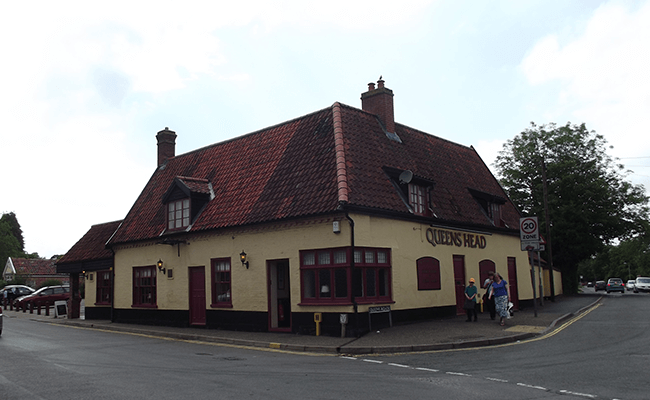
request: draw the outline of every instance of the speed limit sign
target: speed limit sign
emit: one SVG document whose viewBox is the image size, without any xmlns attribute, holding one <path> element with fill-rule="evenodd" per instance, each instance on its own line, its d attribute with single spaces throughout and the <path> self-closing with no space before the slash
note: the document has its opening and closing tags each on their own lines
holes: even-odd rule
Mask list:
<svg viewBox="0 0 650 400">
<path fill-rule="evenodd" d="M 520 218 L 520 238 L 522 242 L 539 242 L 539 232 L 538 219 L 535 215 L 535 217 L 528 217 Z"/>
</svg>

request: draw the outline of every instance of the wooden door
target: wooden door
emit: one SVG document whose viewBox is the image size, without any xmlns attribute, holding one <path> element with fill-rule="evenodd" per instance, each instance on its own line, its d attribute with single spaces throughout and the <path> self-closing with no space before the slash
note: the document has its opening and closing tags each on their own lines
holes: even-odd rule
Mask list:
<svg viewBox="0 0 650 400">
<path fill-rule="evenodd" d="M 518 310 L 519 308 L 518 289 L 517 276 L 516 259 L 513 257 L 508 257 L 508 277 L 507 282 L 508 280 L 509 289 L 511 297 L 511 302 L 513 303 L 514 309 Z"/>
<path fill-rule="evenodd" d="M 201 267 L 189 267 L 189 303 L 190 325 L 206 325 L 206 306 L 205 273 L 205 269 L 202 265 Z"/>
<path fill-rule="evenodd" d="M 456 299 L 457 315 L 465 314 L 464 306 L 465 294 L 464 296 L 465 286 L 465 269 L 464 256 L 460 255 L 454 255 L 453 258 L 454 278 Z"/>
</svg>

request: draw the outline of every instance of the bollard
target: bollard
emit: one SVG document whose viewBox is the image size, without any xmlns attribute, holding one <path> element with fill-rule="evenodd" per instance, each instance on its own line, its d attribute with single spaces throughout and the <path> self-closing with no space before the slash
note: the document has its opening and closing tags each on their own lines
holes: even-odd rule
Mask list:
<svg viewBox="0 0 650 400">
<path fill-rule="evenodd" d="M 49 302 L 46 302 L 45 307 L 45 314 L 46 316 L 50 316 L 49 310 L 50 306 L 49 307 Z"/>
<path fill-rule="evenodd" d="M 320 336 L 320 324 L 322 321 L 322 313 L 314 313 L 314 321 L 316 324 L 316 336 Z"/>
<path fill-rule="evenodd" d="M 31 314 L 33 314 L 34 309 L 34 305 L 31 301 L 28 306 L 29 306 L 30 315 Z"/>
<path fill-rule="evenodd" d="M 42 303 L 38 302 L 36 308 L 37 306 L 37 315 L 41 315 L 41 304 Z"/>
</svg>

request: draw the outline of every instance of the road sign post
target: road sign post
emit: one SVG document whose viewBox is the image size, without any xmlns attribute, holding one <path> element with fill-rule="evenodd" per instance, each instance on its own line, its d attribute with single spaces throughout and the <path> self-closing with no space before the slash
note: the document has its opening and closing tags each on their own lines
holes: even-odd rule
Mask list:
<svg viewBox="0 0 650 400">
<path fill-rule="evenodd" d="M 541 269 L 540 252 L 540 240 L 538 219 L 535 215 L 534 217 L 526 217 L 520 218 L 520 231 L 521 247 L 522 251 L 536 251 L 537 255 L 539 268 Z M 535 281 L 534 260 L 533 262 L 529 256 L 529 261 L 531 268 L 531 280 L 533 292 L 533 297 L 534 313 L 535 317 L 538 317 L 536 287 Z M 541 270 L 540 271 L 540 297 L 542 296 L 541 289 Z"/>
</svg>

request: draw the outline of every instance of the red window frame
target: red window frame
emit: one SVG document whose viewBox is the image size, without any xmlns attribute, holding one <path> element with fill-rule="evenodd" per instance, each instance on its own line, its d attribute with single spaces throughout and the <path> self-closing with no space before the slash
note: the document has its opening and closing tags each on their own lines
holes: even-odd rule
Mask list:
<svg viewBox="0 0 650 400">
<path fill-rule="evenodd" d="M 96 271 L 97 276 L 96 285 L 96 305 L 110 305 L 112 302 L 112 284 L 111 273 L 112 271 L 108 270 Z"/>
<path fill-rule="evenodd" d="M 212 298 L 211 307 L 219 307 L 232 308 L 232 267 L 231 258 L 216 258 L 211 260 L 211 286 Z"/>
<path fill-rule="evenodd" d="M 157 297 L 156 266 L 146 266 L 144 267 L 133 267 L 133 298 L 132 307 L 157 307 Z"/>
<path fill-rule="evenodd" d="M 167 204 L 167 226 L 168 230 L 178 230 L 186 228 L 190 225 L 191 206 L 191 202 L 189 198 L 185 198 L 173 201 L 172 201 Z"/>
<path fill-rule="evenodd" d="M 357 303 L 362 304 L 370 304 L 378 302 L 392 302 L 392 276 L 390 260 L 390 249 L 355 248 L 355 286 L 352 285 L 351 248 L 346 248 L 338 248 L 307 250 L 300 251 L 301 287 L 301 305 L 331 305 L 352 304 L 352 291 L 354 290 Z"/>
</svg>

